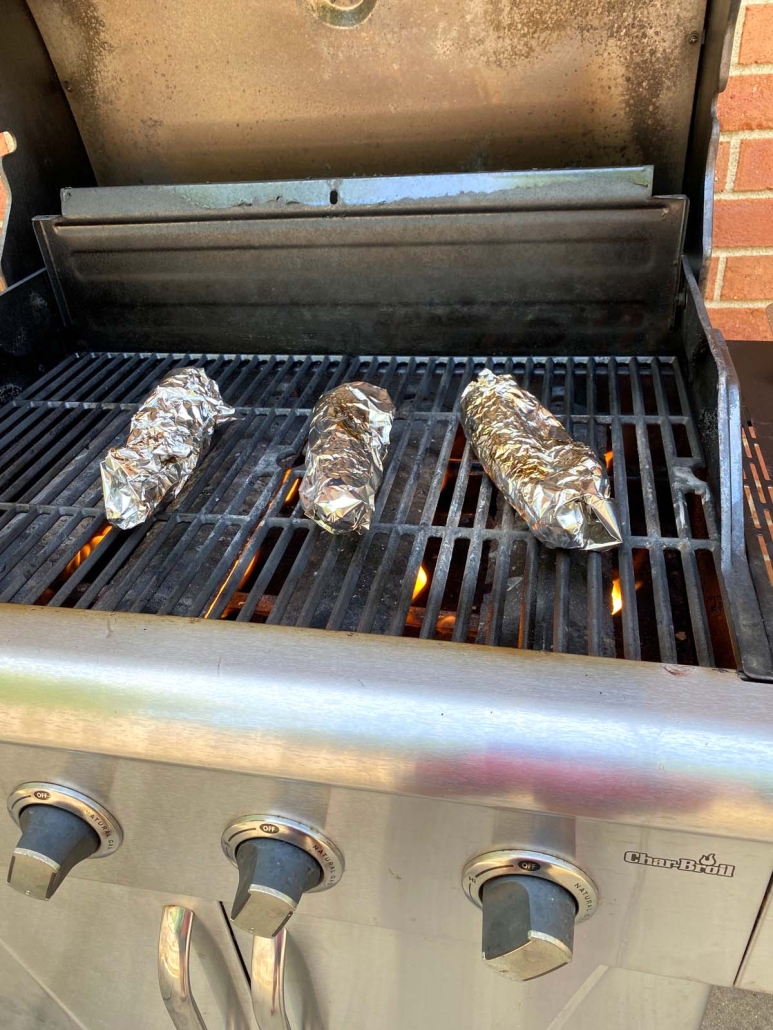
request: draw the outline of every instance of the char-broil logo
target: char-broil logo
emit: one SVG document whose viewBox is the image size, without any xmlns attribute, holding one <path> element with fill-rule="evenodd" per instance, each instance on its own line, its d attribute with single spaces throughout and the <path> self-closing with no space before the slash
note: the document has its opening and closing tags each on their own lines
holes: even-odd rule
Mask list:
<svg viewBox="0 0 773 1030">
<path fill-rule="evenodd" d="M 632 864 L 699 873 L 722 877 L 733 877 L 736 866 L 724 863 L 718 863 L 714 853 L 702 855 L 699 860 L 687 858 L 664 858 L 651 856 L 646 853 L 637 851 L 627 851 L 624 856 L 625 861 Z"/>
</svg>

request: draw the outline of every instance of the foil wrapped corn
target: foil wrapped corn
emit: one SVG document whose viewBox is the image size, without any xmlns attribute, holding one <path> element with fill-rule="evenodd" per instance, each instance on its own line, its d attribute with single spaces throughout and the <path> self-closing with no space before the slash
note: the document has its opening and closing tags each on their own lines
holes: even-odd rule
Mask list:
<svg viewBox="0 0 773 1030">
<path fill-rule="evenodd" d="M 299 494 L 305 514 L 330 533 L 363 532 L 370 527 L 375 507 L 376 493 L 381 482 L 395 410 L 387 391 L 363 382 L 352 382 L 338 387 L 319 398 L 313 412 L 309 432 L 305 471 Z"/>
<path fill-rule="evenodd" d="M 486 472 L 539 539 L 550 547 L 602 550 L 619 545 L 622 539 L 605 469 L 589 447 L 571 437 L 553 414 L 540 404 L 534 396 L 518 386 L 513 377 L 485 370 L 464 389 L 461 399 L 461 421 L 466 435 Z"/>
<path fill-rule="evenodd" d="M 199 368 L 182 368 L 168 374 L 145 401 L 131 419 L 129 435 L 125 445 L 111 449 L 101 463 L 101 475 L 106 514 L 111 523 L 121 529 L 130 529 L 146 521 L 168 493 L 177 496 L 192 474 L 199 460 L 208 451 L 215 427 L 234 418 L 235 410 L 223 402 L 217 384 Z"/>
</svg>

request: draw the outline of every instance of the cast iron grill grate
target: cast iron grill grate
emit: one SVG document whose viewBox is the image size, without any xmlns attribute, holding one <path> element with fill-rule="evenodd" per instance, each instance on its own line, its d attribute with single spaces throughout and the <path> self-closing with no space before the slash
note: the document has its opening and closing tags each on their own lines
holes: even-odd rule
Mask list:
<svg viewBox="0 0 773 1030">
<path fill-rule="evenodd" d="M 721 667 L 736 666 L 723 593 L 717 515 L 705 478 L 700 442 L 676 358 L 456 358 L 188 355 L 90 353 L 73 355 L 0 410 L 0 602 L 193 616 L 421 637 Z M 460 392 L 483 366 L 511 373 L 607 461 L 625 540 L 620 550 L 595 555 L 542 548 L 488 480 L 466 444 L 456 416 Z M 183 493 L 145 525 L 126 533 L 107 527 L 101 502 L 99 462 L 107 448 L 124 440 L 131 413 L 168 370 L 190 364 L 205 368 L 242 417 L 219 432 L 212 449 Z M 296 497 L 308 421 L 314 402 L 326 389 L 357 378 L 388 388 L 398 411 L 374 525 L 365 537 L 332 537 L 304 518 Z"/>
</svg>

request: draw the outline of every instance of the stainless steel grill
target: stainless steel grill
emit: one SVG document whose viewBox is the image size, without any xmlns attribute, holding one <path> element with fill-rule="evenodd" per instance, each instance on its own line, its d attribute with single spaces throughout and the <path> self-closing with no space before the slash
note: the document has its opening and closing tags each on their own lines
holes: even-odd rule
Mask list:
<svg viewBox="0 0 773 1030">
<path fill-rule="evenodd" d="M 0 461 L 0 602 L 181 615 L 461 641 L 709 666 L 736 666 L 721 574 L 718 520 L 705 477 L 701 446 L 678 361 L 673 358 L 435 358 L 311 356 L 218 356 L 90 353 L 73 355 L 4 407 L 0 419 L 4 447 Z M 625 540 L 619 551 L 601 555 L 543 549 L 489 481 L 465 441 L 456 416 L 459 393 L 483 366 L 513 374 L 607 461 Z M 108 447 L 123 439 L 131 413 L 168 369 L 188 364 L 203 366 L 242 418 L 222 432 L 188 488 L 148 523 L 127 534 L 108 528 L 101 502 L 98 463 Z M 398 411 L 373 528 L 363 538 L 331 537 L 305 518 L 296 500 L 309 415 L 320 393 L 355 377 L 389 389 Z"/>
</svg>

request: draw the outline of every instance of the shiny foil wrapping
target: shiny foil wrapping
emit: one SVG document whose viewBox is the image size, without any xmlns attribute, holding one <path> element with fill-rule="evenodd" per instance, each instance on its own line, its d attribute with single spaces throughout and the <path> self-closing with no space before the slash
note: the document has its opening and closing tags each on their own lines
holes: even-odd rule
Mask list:
<svg viewBox="0 0 773 1030">
<path fill-rule="evenodd" d="M 365 532 L 370 526 L 375 507 L 376 493 L 381 482 L 395 409 L 386 390 L 363 382 L 353 382 L 338 387 L 321 397 L 314 408 L 309 431 L 305 471 L 299 494 L 305 514 L 330 533 Z"/>
<path fill-rule="evenodd" d="M 101 476 L 107 518 L 112 524 L 122 529 L 130 529 L 144 522 L 168 494 L 178 495 L 192 474 L 199 460 L 208 450 L 215 428 L 234 417 L 236 411 L 223 402 L 217 384 L 199 368 L 183 368 L 168 374 L 145 401 L 131 419 L 129 435 L 125 445 L 111 449 L 101 463 Z"/>
<path fill-rule="evenodd" d="M 622 539 L 605 469 L 591 449 L 570 436 L 555 416 L 538 402 L 534 396 L 518 386 L 513 377 L 485 370 L 464 389 L 461 399 L 461 420 L 466 435 L 488 475 L 518 513 L 525 519 L 535 536 L 550 547 L 601 550 L 619 545 Z"/>
</svg>

